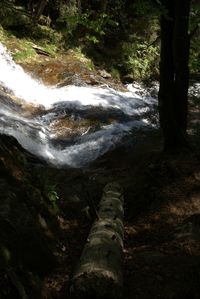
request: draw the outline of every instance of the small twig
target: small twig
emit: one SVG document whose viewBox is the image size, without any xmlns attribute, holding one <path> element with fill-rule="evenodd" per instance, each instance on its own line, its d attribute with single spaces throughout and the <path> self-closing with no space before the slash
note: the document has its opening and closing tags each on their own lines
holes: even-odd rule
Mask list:
<svg viewBox="0 0 200 299">
<path fill-rule="evenodd" d="M 158 36 L 157 36 L 155 40 L 146 46 L 149 47 L 156 44 L 160 39 L 160 35 Z"/>
</svg>

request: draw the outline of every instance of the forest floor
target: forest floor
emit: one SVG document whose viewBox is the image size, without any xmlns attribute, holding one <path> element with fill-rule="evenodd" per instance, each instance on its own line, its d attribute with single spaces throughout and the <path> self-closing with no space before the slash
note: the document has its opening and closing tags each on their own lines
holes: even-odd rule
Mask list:
<svg viewBox="0 0 200 299">
<path fill-rule="evenodd" d="M 200 287 L 199 283 L 200 267 L 200 170 L 199 156 L 189 151 L 181 153 L 166 154 L 161 151 L 158 133 L 153 133 L 142 142 L 128 150 L 118 149 L 102 157 L 83 173 L 74 172 L 64 178 L 63 173 L 53 171 L 49 176 L 58 182 L 58 191 L 60 198 L 65 198 L 73 184 L 74 196 L 74 203 L 62 201 L 62 216 L 58 217 L 63 233 L 60 243 L 60 264 L 56 271 L 46 279 L 43 291 L 45 299 L 55 298 L 60 299 L 70 295 L 70 281 L 75 267 L 78 261 L 93 220 L 83 213 L 83 202 L 78 200 L 80 193 L 84 194 L 84 184 L 90 194 L 89 197 L 93 197 L 96 203 L 100 197 L 103 186 L 110 181 L 117 181 L 124 187 L 125 205 L 125 213 L 124 226 L 125 230 L 124 251 L 124 293 L 123 298 L 151 299 L 156 298 L 169 299 L 200 298 Z M 84 182 L 86 176 L 90 178 Z"/>
</svg>

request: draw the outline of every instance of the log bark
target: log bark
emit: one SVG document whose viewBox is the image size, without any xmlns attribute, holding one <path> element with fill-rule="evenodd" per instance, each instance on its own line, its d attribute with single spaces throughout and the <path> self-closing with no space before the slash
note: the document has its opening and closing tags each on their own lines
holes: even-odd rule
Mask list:
<svg viewBox="0 0 200 299">
<path fill-rule="evenodd" d="M 123 201 L 122 188 L 116 183 L 111 183 L 105 186 L 98 210 L 98 218 L 94 223 L 92 227 L 85 246 L 78 266 L 73 277 L 71 291 L 76 296 L 82 298 L 82 297 L 103 298 L 101 297 L 110 298 L 117 298 L 121 297 L 123 284 L 122 265 L 123 239 Z"/>
<path fill-rule="evenodd" d="M 34 45 L 32 47 L 36 52 L 38 55 L 51 56 L 51 54 L 50 53 L 46 51 L 41 48 Z"/>
</svg>

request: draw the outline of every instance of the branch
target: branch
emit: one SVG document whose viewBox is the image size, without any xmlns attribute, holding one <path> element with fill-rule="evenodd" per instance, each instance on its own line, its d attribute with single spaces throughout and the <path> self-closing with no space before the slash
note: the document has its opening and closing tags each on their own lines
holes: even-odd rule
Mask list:
<svg viewBox="0 0 200 299">
<path fill-rule="evenodd" d="M 155 40 L 146 46 L 149 47 L 156 44 L 160 39 L 161 37 L 159 36 L 161 35 L 157 36 Z"/>
</svg>

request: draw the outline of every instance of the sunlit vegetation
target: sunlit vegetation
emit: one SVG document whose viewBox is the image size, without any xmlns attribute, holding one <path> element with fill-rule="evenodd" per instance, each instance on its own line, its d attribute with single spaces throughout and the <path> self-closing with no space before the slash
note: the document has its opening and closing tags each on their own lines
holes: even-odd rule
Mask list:
<svg viewBox="0 0 200 299">
<path fill-rule="evenodd" d="M 132 78 L 135 80 L 145 80 L 153 77 L 158 79 L 160 34 L 159 31 L 159 15 L 162 10 L 159 5 L 159 1 L 152 1 L 151 5 L 146 1 L 116 1 L 115 5 L 108 1 L 85 2 L 77 1 L 56 1 L 54 6 L 53 1 L 8 1 L 1 1 L 1 23 L 6 30 L 19 37 L 31 40 L 51 53 L 55 54 L 66 49 L 77 47 L 86 55 L 90 56 L 93 60 L 94 64 L 103 65 L 110 71 L 115 70 L 115 74 L 119 74 L 121 78 Z M 198 27 L 199 17 L 199 6 L 194 3 L 191 10 L 191 21 L 190 30 L 192 31 L 190 65 L 191 73 L 195 75 L 199 73 L 199 31 Z M 23 54 L 17 53 L 15 57 L 22 59 L 34 53 L 33 51 L 29 54 L 27 50 L 23 50 Z"/>
</svg>

